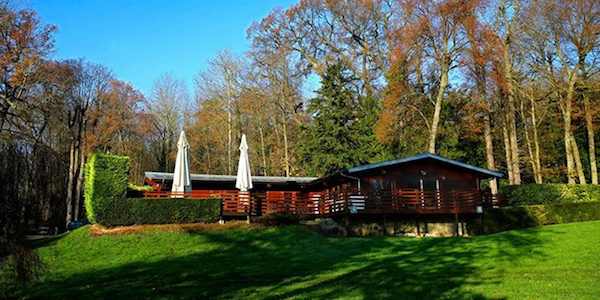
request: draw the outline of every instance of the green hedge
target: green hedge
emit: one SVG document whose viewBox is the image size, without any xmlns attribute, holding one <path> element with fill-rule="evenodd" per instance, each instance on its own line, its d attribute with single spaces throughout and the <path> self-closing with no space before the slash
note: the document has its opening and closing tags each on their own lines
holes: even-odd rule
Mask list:
<svg viewBox="0 0 600 300">
<path fill-rule="evenodd" d="M 111 226 L 141 224 L 191 223 L 200 222 L 214 222 L 218 220 L 220 216 L 221 203 L 220 199 L 176 198 L 155 198 L 151 199 L 133 198 L 125 198 L 112 201 L 107 205 L 102 206 L 101 218 L 99 222 L 106 226 Z"/>
<path fill-rule="evenodd" d="M 128 184 L 130 162 L 128 157 L 100 154 L 93 154 L 89 159 L 85 167 L 85 204 L 88 220 L 107 226 L 143 224 L 185 223 L 200 222 L 212 222 L 217 220 L 220 216 L 221 203 L 219 199 L 169 198 L 144 199 L 138 198 L 126 198 L 128 191 L 141 193 L 144 188 L 138 188 Z"/>
<path fill-rule="evenodd" d="M 85 205 L 88 220 L 94 223 L 100 223 L 105 218 L 104 213 L 112 203 L 116 202 L 125 198 L 127 193 L 130 159 L 127 157 L 103 154 L 92 154 L 85 165 L 84 172 L 85 177 L 84 188 Z"/>
<path fill-rule="evenodd" d="M 600 202 L 585 202 L 581 203 L 570 203 L 543 205 L 534 205 L 486 209 L 483 218 L 483 233 L 493 233 L 510 230 L 524 228 L 555 224 L 600 220 Z"/>
<path fill-rule="evenodd" d="M 585 185 L 573 184 L 528 184 L 522 185 L 503 186 L 500 192 L 507 195 L 510 206 L 549 204 L 571 203 L 584 202 L 591 202 L 600 201 L 600 185 L 595 185 L 589 184 Z"/>
<path fill-rule="evenodd" d="M 149 185 L 144 186 L 140 186 L 130 183 L 128 184 L 127 193 L 127 197 L 130 198 L 138 198 L 143 197 L 144 192 L 148 192 L 153 191 L 154 187 Z"/>
</svg>

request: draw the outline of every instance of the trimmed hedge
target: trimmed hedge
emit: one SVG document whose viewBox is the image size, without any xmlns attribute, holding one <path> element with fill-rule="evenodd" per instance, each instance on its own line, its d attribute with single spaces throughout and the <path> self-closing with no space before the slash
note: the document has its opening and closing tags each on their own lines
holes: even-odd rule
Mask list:
<svg viewBox="0 0 600 300">
<path fill-rule="evenodd" d="M 126 157 L 102 154 L 93 154 L 89 159 L 85 167 L 85 205 L 88 218 L 91 222 L 109 226 L 141 224 L 187 223 L 200 222 L 214 222 L 220 217 L 221 203 L 220 199 L 170 198 L 143 199 L 139 198 L 126 198 L 127 192 L 140 192 L 146 188 L 141 188 L 128 184 L 130 159 Z"/>
<path fill-rule="evenodd" d="M 132 198 L 124 198 L 113 201 L 110 201 L 110 205 L 103 205 L 101 214 L 102 218 L 99 223 L 106 226 L 111 226 L 141 224 L 191 223 L 200 222 L 214 222 L 218 220 L 220 216 L 221 203 L 220 199 L 178 198 L 156 198 L 152 199 Z"/>
<path fill-rule="evenodd" d="M 523 228 L 535 227 L 554 224 L 600 220 L 600 202 L 584 202 L 582 203 L 570 203 L 543 205 L 534 205 L 486 209 L 484 213 L 483 222 L 483 233 L 493 233 Z"/>
<path fill-rule="evenodd" d="M 509 206 L 533 205 L 548 204 L 573 203 L 582 202 L 591 202 L 600 201 L 600 185 L 586 184 L 588 185 L 572 184 L 527 184 L 523 185 L 519 185 L 503 186 L 500 193 L 508 195 Z"/>
<path fill-rule="evenodd" d="M 94 223 L 102 223 L 102 220 L 106 218 L 105 213 L 113 203 L 125 198 L 127 192 L 130 163 L 130 159 L 127 157 L 103 154 L 92 154 L 85 166 L 84 171 L 85 178 L 84 187 L 85 206 L 88 220 Z"/>
<path fill-rule="evenodd" d="M 153 191 L 154 187 L 148 185 L 144 186 L 140 186 L 130 183 L 128 184 L 127 193 L 127 197 L 130 198 L 134 198 L 143 197 L 144 192 L 146 192 Z"/>
</svg>

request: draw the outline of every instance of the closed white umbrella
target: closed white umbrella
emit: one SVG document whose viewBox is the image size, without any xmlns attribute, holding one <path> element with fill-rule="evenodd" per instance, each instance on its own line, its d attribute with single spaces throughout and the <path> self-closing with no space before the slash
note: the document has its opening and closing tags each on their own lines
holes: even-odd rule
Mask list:
<svg viewBox="0 0 600 300">
<path fill-rule="evenodd" d="M 250 190 L 253 186 L 252 183 L 251 174 L 248 156 L 248 147 L 245 133 L 242 136 L 240 147 L 240 157 L 238 167 L 238 171 L 236 181 L 236 188 L 243 192 Z"/>
<path fill-rule="evenodd" d="M 191 192 L 191 184 L 190 171 L 189 156 L 188 152 L 190 147 L 188 142 L 184 131 L 181 131 L 179 139 L 177 145 L 178 149 L 175 166 L 173 180 L 172 192 L 184 193 Z"/>
</svg>

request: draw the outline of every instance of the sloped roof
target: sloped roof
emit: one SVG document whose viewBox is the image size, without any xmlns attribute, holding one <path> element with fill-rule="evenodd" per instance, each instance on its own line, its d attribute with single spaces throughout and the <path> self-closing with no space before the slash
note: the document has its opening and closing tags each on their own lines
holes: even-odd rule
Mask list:
<svg viewBox="0 0 600 300">
<path fill-rule="evenodd" d="M 423 153 L 409 157 L 392 160 L 350 168 L 345 171 L 348 173 L 355 173 L 369 170 L 378 168 L 391 166 L 426 159 L 431 159 L 439 161 L 462 168 L 470 170 L 490 177 L 494 177 L 501 178 L 502 174 L 501 173 L 478 167 L 468 164 L 464 163 L 444 157 L 428 152 Z"/>
<path fill-rule="evenodd" d="M 444 157 L 427 152 L 414 156 L 354 167 L 338 173 L 325 177 L 288 177 L 266 176 L 252 176 L 253 183 L 282 183 L 313 184 L 325 181 L 333 177 L 340 176 L 340 173 L 349 174 L 357 173 L 374 169 L 391 166 L 427 159 L 431 159 L 461 168 L 473 171 L 481 175 L 488 176 L 486 178 L 494 177 L 501 178 L 503 177 L 502 173 L 497 172 L 464 163 Z M 228 182 L 235 182 L 237 176 L 229 175 L 193 174 L 191 174 L 191 179 L 195 181 Z M 173 180 L 173 173 L 159 172 L 145 172 L 146 177 L 153 180 Z"/>
<path fill-rule="evenodd" d="M 316 177 L 289 177 L 267 176 L 252 176 L 252 181 L 256 183 L 297 183 L 302 184 L 309 183 L 319 178 Z M 191 180 L 198 181 L 226 182 L 236 182 L 236 176 L 230 175 L 222 175 L 200 174 L 191 174 Z M 173 173 L 159 172 L 145 172 L 145 177 L 154 180 L 173 180 Z"/>
</svg>

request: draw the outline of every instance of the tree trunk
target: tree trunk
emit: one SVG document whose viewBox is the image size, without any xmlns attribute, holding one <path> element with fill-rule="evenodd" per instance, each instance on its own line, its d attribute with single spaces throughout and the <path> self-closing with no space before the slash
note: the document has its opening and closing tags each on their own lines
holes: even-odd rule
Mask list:
<svg viewBox="0 0 600 300">
<path fill-rule="evenodd" d="M 444 92 L 448 84 L 448 68 L 444 66 L 441 70 L 440 86 L 436 97 L 434 114 L 433 116 L 432 123 L 429 135 L 429 144 L 428 151 L 431 153 L 436 153 L 436 140 L 437 134 L 440 118 L 441 111 Z"/>
<path fill-rule="evenodd" d="M 563 121 L 564 139 L 565 149 L 567 168 L 567 176 L 569 184 L 576 184 L 576 173 L 574 159 L 574 154 L 571 141 L 570 142 L 571 130 L 571 119 L 572 101 L 569 94 L 562 102 L 561 100 L 560 106 L 563 116 Z"/>
<path fill-rule="evenodd" d="M 538 174 L 539 172 L 537 162 L 536 164 L 534 156 L 535 157 L 533 148 L 532 141 L 529 134 L 529 129 L 527 123 L 525 123 L 524 126 L 524 131 L 527 149 L 528 150 L 529 158 L 532 168 L 534 176 L 536 183 L 540 183 L 538 181 Z"/>
<path fill-rule="evenodd" d="M 80 151 L 79 159 L 79 163 L 77 173 L 77 178 L 74 197 L 74 209 L 73 218 L 77 221 L 81 219 L 82 215 L 82 202 L 81 204 L 83 186 L 84 180 L 84 174 L 83 169 L 84 171 L 85 158 L 84 151 Z"/>
<path fill-rule="evenodd" d="M 486 150 L 487 168 L 491 170 L 496 170 L 495 163 L 493 152 L 493 141 L 491 129 L 490 118 L 490 114 L 489 110 L 486 110 L 484 118 L 484 137 L 486 146 Z M 497 194 L 498 190 L 497 179 L 490 179 L 490 187 L 492 194 Z"/>
<path fill-rule="evenodd" d="M 505 123 L 503 127 L 502 126 L 503 137 L 505 152 L 507 168 L 509 184 L 512 185 L 514 184 L 513 166 L 512 161 L 512 156 L 511 158 L 512 153 L 510 147 L 510 141 L 508 131 L 506 124 L 506 122 L 503 123 Z"/>
<path fill-rule="evenodd" d="M 570 138 L 569 133 L 567 129 L 564 129 L 564 139 L 566 155 L 567 171 L 568 183 L 571 184 L 575 184 L 576 182 L 576 173 L 574 165 L 573 153 L 572 149 L 572 145 L 570 142 Z"/>
<path fill-rule="evenodd" d="M 264 133 L 261 125 L 260 124 L 259 129 L 261 144 L 261 149 L 263 164 L 263 174 L 264 176 L 268 176 L 267 168 L 266 153 L 265 145 L 264 140 Z"/>
<path fill-rule="evenodd" d="M 525 105 L 524 101 L 521 101 L 521 116 L 524 122 L 524 132 L 526 143 L 527 148 L 529 156 L 529 160 L 531 164 L 534 176 L 535 182 L 539 185 L 540 171 L 539 165 L 536 159 L 532 138 L 530 135 L 530 127 L 532 127 L 531 132 L 536 127 L 535 121 L 534 110 L 530 110 L 531 123 L 526 120 L 529 118 L 526 115 Z M 533 102 L 530 104 L 533 105 Z"/>
<path fill-rule="evenodd" d="M 288 149 L 287 129 L 286 122 L 285 118 L 284 117 L 283 128 L 284 150 L 285 162 L 285 171 L 286 177 L 289 177 L 290 175 L 290 165 Z"/>
<path fill-rule="evenodd" d="M 583 170 L 583 166 L 578 148 L 576 141 L 572 133 L 570 135 L 570 140 L 573 154 L 573 158 L 575 163 L 576 169 L 580 184 L 586 184 L 586 180 L 585 175 Z"/>
<path fill-rule="evenodd" d="M 598 175 L 596 158 L 595 147 L 595 136 L 593 123 L 593 119 L 590 106 L 589 100 L 587 96 L 588 95 L 584 95 L 584 105 L 586 121 L 586 125 L 588 138 L 588 147 L 590 163 L 591 177 L 591 184 L 598 184 Z"/>
<path fill-rule="evenodd" d="M 533 99 L 531 99 L 531 110 L 532 126 L 534 145 L 534 160 L 537 166 L 538 172 L 538 177 L 535 178 L 537 184 L 542 184 L 543 182 L 542 170 L 540 154 L 539 138 L 537 130 L 537 120 L 535 108 L 535 103 Z"/>
<path fill-rule="evenodd" d="M 66 204 L 66 216 L 65 221 L 67 226 L 73 219 L 73 207 L 74 189 L 76 177 L 77 176 L 76 171 L 78 164 L 77 160 L 79 156 L 77 152 L 76 145 L 75 146 L 76 141 L 72 140 L 70 144 L 69 159 L 69 168 L 67 185 Z"/>
<path fill-rule="evenodd" d="M 504 64 L 504 74 L 506 85 L 506 92 L 508 108 L 507 116 L 509 143 L 511 155 L 512 170 L 513 180 L 513 184 L 521 184 L 520 165 L 517 131 L 515 114 L 516 110 L 514 94 L 514 86 L 512 76 L 512 62 L 509 51 L 510 45 L 510 40 L 507 36 L 507 44 L 504 48 L 503 54 Z"/>
<path fill-rule="evenodd" d="M 232 175 L 233 171 L 232 154 L 232 114 L 233 104 L 231 86 L 231 80 L 229 76 L 228 72 L 225 72 L 226 82 L 227 104 L 228 126 L 228 133 L 227 156 L 227 171 L 228 175 Z"/>
</svg>

